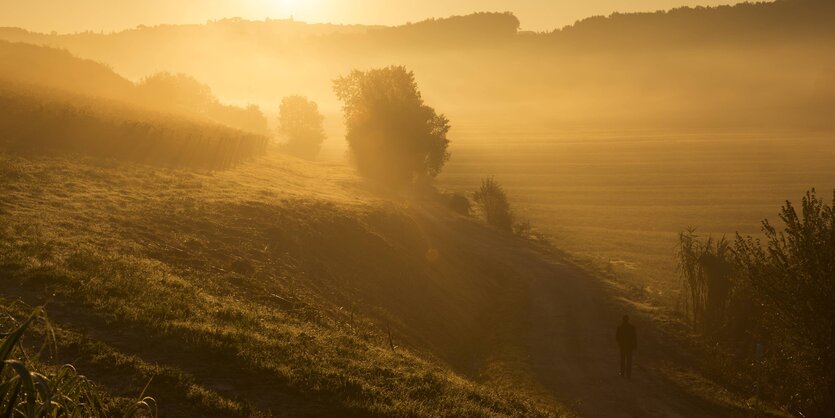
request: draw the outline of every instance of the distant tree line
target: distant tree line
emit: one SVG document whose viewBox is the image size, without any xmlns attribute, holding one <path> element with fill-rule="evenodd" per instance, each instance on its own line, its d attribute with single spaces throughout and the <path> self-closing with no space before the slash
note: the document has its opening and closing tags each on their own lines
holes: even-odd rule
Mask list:
<svg viewBox="0 0 835 418">
<path fill-rule="evenodd" d="M 780 0 L 768 2 L 745 2 L 734 5 L 684 7 L 648 13 L 614 13 L 608 16 L 595 16 L 581 20 L 574 24 L 542 36 L 550 42 L 565 47 L 576 49 L 624 47 L 646 48 L 646 46 L 679 48 L 694 45 L 719 44 L 724 46 L 758 44 L 765 42 L 807 39 L 817 41 L 831 38 L 835 33 L 835 25 L 831 24 L 835 16 L 835 2 L 828 0 Z"/>
<path fill-rule="evenodd" d="M 430 19 L 395 27 L 376 28 L 369 31 L 366 40 L 371 43 L 382 44 L 401 44 L 438 48 L 482 45 L 486 47 L 495 47 L 497 43 L 515 39 L 521 23 L 518 18 L 510 12 L 498 13 L 489 13 L 481 12 L 463 16 L 456 16 L 440 19 Z"/>
<path fill-rule="evenodd" d="M 804 416 L 833 416 L 835 412 L 835 210 L 835 192 L 830 207 L 813 190 L 806 193 L 799 210 L 789 201 L 780 211 L 781 228 L 763 220 L 764 243 L 758 238 L 737 236 L 735 241 L 699 237 L 692 229 L 680 234 L 679 264 L 683 280 L 686 311 L 695 328 L 707 337 L 714 339 L 728 356 L 718 364 L 724 370 L 743 370 L 745 376 L 759 388 L 761 394 L 790 407 L 792 413 Z"/>
<path fill-rule="evenodd" d="M 138 83 L 136 87 L 137 92 L 135 100 L 151 108 L 213 121 L 237 129 L 262 135 L 267 135 L 269 130 L 267 120 L 259 108 L 253 105 L 244 108 L 236 106 L 222 104 L 212 92 L 208 85 L 201 83 L 191 76 L 184 74 L 176 74 L 161 72 L 145 78 Z"/>
</svg>

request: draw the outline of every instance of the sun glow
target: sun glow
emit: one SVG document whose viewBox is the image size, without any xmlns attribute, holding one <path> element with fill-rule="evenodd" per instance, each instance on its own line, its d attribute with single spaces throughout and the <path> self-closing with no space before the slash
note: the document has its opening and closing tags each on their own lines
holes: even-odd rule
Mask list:
<svg viewBox="0 0 835 418">
<path fill-rule="evenodd" d="M 322 0 L 270 0 L 265 2 L 272 13 L 285 17 L 293 16 L 302 19 L 309 19 L 315 17 L 317 13 L 321 11 L 322 6 Z"/>
</svg>

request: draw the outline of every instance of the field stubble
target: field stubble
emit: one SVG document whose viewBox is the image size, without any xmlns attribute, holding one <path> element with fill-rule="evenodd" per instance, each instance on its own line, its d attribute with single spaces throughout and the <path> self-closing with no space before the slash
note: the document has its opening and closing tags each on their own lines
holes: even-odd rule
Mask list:
<svg viewBox="0 0 835 418">
<path fill-rule="evenodd" d="M 833 134 L 752 133 L 702 133 L 576 131 L 572 132 L 536 132 L 521 130 L 488 130 L 466 126 L 455 131 L 451 160 L 438 182 L 444 188 L 465 193 L 474 190 L 483 176 L 494 175 L 504 185 L 519 216 L 529 220 L 559 248 L 572 256 L 615 274 L 621 280 L 665 304 L 676 304 L 679 284 L 675 260 L 677 233 L 693 225 L 699 234 L 732 237 L 736 233 L 757 235 L 760 230 L 760 221 L 766 218 L 775 219 L 779 207 L 787 200 L 797 201 L 807 189 L 814 187 L 825 192 L 835 187 L 835 144 Z"/>
</svg>

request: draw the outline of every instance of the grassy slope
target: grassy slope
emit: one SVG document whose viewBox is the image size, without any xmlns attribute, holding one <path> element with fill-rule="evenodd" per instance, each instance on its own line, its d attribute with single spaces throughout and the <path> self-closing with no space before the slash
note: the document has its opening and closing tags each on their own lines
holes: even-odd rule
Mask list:
<svg viewBox="0 0 835 418">
<path fill-rule="evenodd" d="M 447 249 L 438 260 L 425 254 L 443 239 L 443 231 L 425 231 L 406 203 L 390 203 L 362 190 L 353 177 L 340 167 L 313 166 L 272 154 L 232 171 L 210 175 L 91 160 L 0 157 L 0 290 L 7 300 L 19 299 L 30 304 L 48 303 L 52 319 L 61 329 L 58 361 L 71 361 L 115 396 L 132 397 L 153 376 L 149 393 L 157 398 L 164 416 L 221 416 L 333 414 L 344 416 L 368 414 L 430 416 L 551 415 L 556 405 L 532 401 L 522 386 L 514 395 L 500 388 L 519 384 L 520 379 L 510 374 L 521 354 L 502 341 L 517 340 L 513 329 L 490 329 L 491 315 L 525 315 L 503 296 L 517 283 L 502 279 L 502 270 L 472 252 Z M 490 385 L 476 384 L 463 375 L 474 376 Z M 396 349 L 390 349 L 389 329 Z"/>
</svg>

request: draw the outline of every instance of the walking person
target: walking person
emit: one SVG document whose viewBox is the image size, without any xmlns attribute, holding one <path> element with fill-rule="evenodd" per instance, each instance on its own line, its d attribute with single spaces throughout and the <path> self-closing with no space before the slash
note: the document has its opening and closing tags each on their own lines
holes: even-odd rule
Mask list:
<svg viewBox="0 0 835 418">
<path fill-rule="evenodd" d="M 618 327 L 616 333 L 616 338 L 620 351 L 620 376 L 628 378 L 631 378 L 631 373 L 633 353 L 637 345 L 637 340 L 635 327 L 630 324 L 628 315 L 623 315 L 622 322 Z"/>
</svg>

